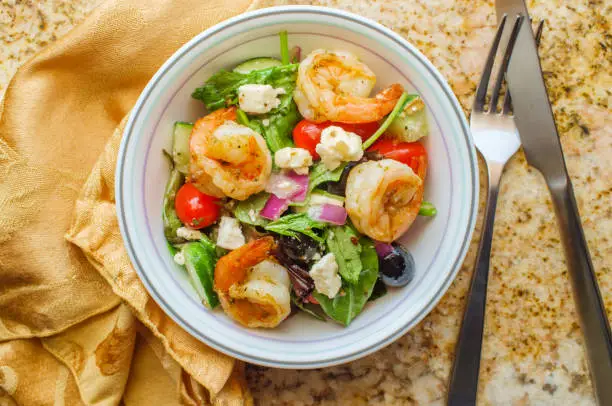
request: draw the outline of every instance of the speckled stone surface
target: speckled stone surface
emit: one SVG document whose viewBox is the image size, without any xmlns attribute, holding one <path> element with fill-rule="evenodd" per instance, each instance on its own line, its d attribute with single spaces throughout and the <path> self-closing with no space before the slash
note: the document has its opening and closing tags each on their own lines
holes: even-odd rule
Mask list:
<svg viewBox="0 0 612 406">
<path fill-rule="evenodd" d="M 519 152 L 512 160 L 504 176 L 497 211 L 478 404 L 487 405 L 592 405 L 594 401 L 562 250 L 550 199 L 541 176 L 527 165 L 523 153 Z M 611 3 L 601 0 L 543 0 L 528 2 L 535 22 L 545 17 L 546 23 L 540 53 L 568 167 L 574 186 L 584 228 L 608 313 L 612 314 L 612 127 L 610 110 L 612 82 Z M 249 366 L 248 378 L 257 403 L 263 405 L 408 405 L 443 404 L 453 355 L 453 350 L 474 260 L 477 241 L 476 237 L 460 274 L 439 305 L 419 326 L 390 346 L 366 358 L 343 366 L 311 371 L 289 371 Z M 493 1 L 453 0 L 351 0 L 305 1 L 261 0 L 260 7 L 283 4 L 314 4 L 346 9 L 376 20 L 401 34 L 419 48 L 447 78 L 467 113 L 482 64 L 495 28 Z M 34 53 L 63 34 L 85 17 L 101 0 L 54 0 L 24 1 L 4 0 L 0 5 L 0 97 L 17 68 Z"/>
</svg>

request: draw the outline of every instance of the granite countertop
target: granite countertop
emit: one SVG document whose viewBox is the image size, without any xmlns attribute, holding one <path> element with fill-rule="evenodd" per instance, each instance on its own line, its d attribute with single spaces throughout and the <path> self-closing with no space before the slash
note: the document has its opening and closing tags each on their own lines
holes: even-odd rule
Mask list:
<svg viewBox="0 0 612 406">
<path fill-rule="evenodd" d="M 499 199 L 494 237 L 479 397 L 479 404 L 546 404 L 589 405 L 594 404 L 581 337 L 550 198 L 541 176 L 527 165 L 523 153 L 519 152 L 512 160 L 504 176 Z M 584 228 L 608 314 L 612 314 L 612 127 L 610 111 L 612 81 L 610 21 L 612 6 L 603 0 L 542 0 L 528 2 L 533 20 L 546 19 L 540 54 Z M 248 379 L 258 404 L 283 405 L 383 405 L 443 404 L 454 348 L 477 246 L 476 237 L 461 271 L 440 303 L 422 323 L 392 345 L 363 359 L 343 366 L 311 371 L 290 371 L 248 366 Z M 494 1 L 452 0 L 341 0 L 301 1 L 261 0 L 260 6 L 287 4 L 313 4 L 342 8 L 376 20 L 401 34 L 419 48 L 447 78 L 467 113 L 472 99 L 481 67 L 495 29 Z M 0 5 L 0 98 L 17 68 L 33 54 L 80 22 L 101 0 L 55 0 L 21 1 L 10 0 Z"/>
</svg>

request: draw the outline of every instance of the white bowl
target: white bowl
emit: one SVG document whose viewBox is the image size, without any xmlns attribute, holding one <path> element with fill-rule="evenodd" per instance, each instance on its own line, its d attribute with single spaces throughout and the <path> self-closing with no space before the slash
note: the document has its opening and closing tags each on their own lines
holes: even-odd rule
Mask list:
<svg viewBox="0 0 612 406">
<path fill-rule="evenodd" d="M 132 112 L 124 134 L 118 160 L 116 189 L 118 218 L 124 241 L 134 267 L 151 295 L 167 314 L 194 336 L 221 352 L 255 364 L 287 368 L 314 368 L 344 363 L 369 354 L 399 338 L 427 315 L 439 301 L 457 274 L 467 250 L 475 224 L 478 198 L 478 176 L 476 155 L 461 107 L 443 77 L 417 49 L 398 35 L 379 24 L 357 15 L 328 8 L 297 6 L 268 8 L 243 14 L 208 29 L 191 40 L 167 60 L 144 89 Z M 410 91 L 420 94 L 428 107 L 431 134 L 423 140 L 430 157 L 424 197 L 436 205 L 439 214 L 433 218 L 419 218 L 401 241 L 413 255 L 416 263 L 416 276 L 409 286 L 395 290 L 366 306 L 347 329 L 331 321 L 321 322 L 303 314 L 294 315 L 275 329 L 246 329 L 230 320 L 221 309 L 209 311 L 200 303 L 185 274 L 173 261 L 166 247 L 161 216 L 163 191 L 170 170 L 161 150 L 171 148 L 171 130 L 175 120 L 192 121 L 205 114 L 203 104 L 190 97 L 192 91 L 221 68 L 230 68 L 249 58 L 260 56 L 279 56 L 278 32 L 288 30 L 290 46 L 300 45 L 304 55 L 316 48 L 345 49 L 354 52 L 377 74 L 379 88 L 398 81 Z"/>
</svg>

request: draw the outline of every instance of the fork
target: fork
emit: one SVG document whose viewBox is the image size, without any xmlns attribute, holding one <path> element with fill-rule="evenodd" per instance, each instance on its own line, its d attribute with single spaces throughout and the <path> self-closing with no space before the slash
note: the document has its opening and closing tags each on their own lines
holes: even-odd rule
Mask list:
<svg viewBox="0 0 612 406">
<path fill-rule="evenodd" d="M 488 55 L 476 93 L 471 113 L 470 126 L 475 145 L 484 159 L 487 168 L 488 190 L 483 228 L 473 276 L 455 353 L 455 359 L 449 385 L 448 406 L 465 405 L 474 405 L 476 400 L 485 313 L 486 294 L 496 207 L 500 181 L 505 165 L 520 147 L 521 143 L 512 113 L 511 96 L 506 90 L 500 109 L 498 107 L 501 90 L 512 51 L 519 29 L 522 17 L 516 19 L 511 29 L 508 41 L 488 103 L 486 99 L 489 81 L 507 20 L 505 15 L 501 20 Z M 536 37 L 538 43 L 541 36 L 543 21 L 538 26 Z"/>
</svg>

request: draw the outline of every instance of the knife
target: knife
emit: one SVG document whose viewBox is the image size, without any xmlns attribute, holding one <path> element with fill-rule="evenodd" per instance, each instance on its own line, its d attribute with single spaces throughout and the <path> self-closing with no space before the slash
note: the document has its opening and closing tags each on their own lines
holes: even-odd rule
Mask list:
<svg viewBox="0 0 612 406">
<path fill-rule="evenodd" d="M 542 173 L 550 190 L 561 234 L 578 314 L 584 337 L 595 395 L 600 405 L 612 405 L 612 336 L 580 220 L 571 182 L 568 175 L 552 111 L 544 82 L 536 46 L 530 24 L 522 23 L 508 67 L 506 77 L 512 98 L 515 121 L 528 163 Z M 527 8 L 523 0 L 495 0 L 498 20 L 505 14 L 513 20 L 519 15 L 524 16 L 523 22 L 530 21 Z"/>
</svg>

